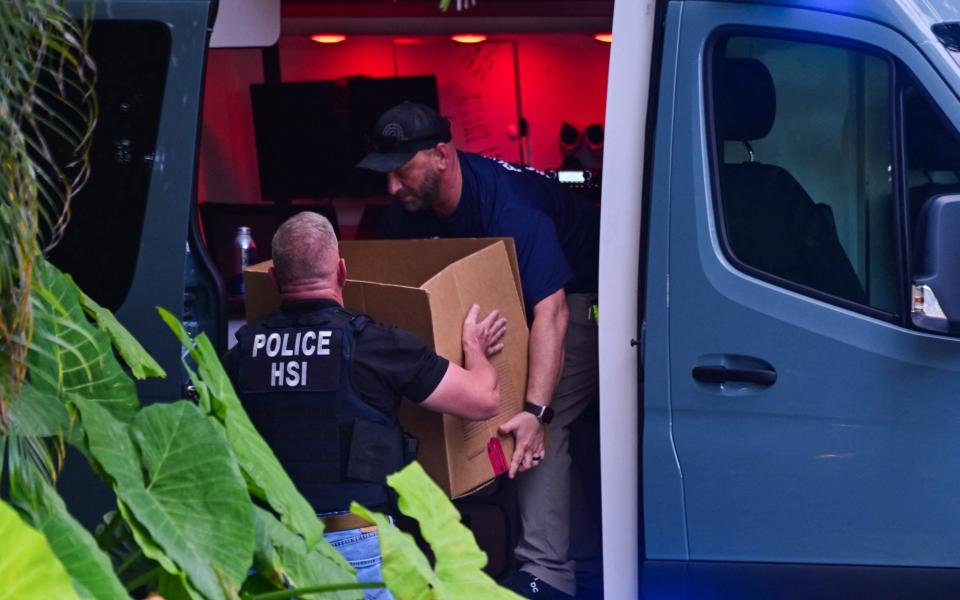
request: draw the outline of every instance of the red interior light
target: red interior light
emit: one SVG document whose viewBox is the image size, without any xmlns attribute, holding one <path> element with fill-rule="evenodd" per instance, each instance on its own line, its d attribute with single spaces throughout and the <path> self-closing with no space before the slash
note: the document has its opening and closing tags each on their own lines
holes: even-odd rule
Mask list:
<svg viewBox="0 0 960 600">
<path fill-rule="evenodd" d="M 311 40 L 318 43 L 329 44 L 339 43 L 346 40 L 346 36 L 342 34 L 315 34 L 310 36 Z"/>
<path fill-rule="evenodd" d="M 594 36 L 594 39 L 598 41 L 607 43 L 611 43 L 613 38 L 612 33 L 599 33 Z"/>
<path fill-rule="evenodd" d="M 483 34 L 458 34 L 451 36 L 451 40 L 461 43 L 479 43 L 487 40 L 487 36 Z"/>
</svg>

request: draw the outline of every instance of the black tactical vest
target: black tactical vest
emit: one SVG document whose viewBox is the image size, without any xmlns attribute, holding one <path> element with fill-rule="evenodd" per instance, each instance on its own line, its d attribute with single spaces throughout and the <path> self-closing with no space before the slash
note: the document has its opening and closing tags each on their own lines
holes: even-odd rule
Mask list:
<svg viewBox="0 0 960 600">
<path fill-rule="evenodd" d="M 369 321 L 368 317 L 331 306 L 311 313 L 292 315 L 274 313 L 256 324 L 242 328 L 238 333 L 236 371 L 233 375 L 241 401 L 257 429 L 271 447 L 299 490 L 318 512 L 346 510 L 353 500 L 370 507 L 379 507 L 389 503 L 385 477 L 403 466 L 403 433 L 395 420 L 364 401 L 355 390 L 351 380 L 351 363 L 357 337 Z"/>
</svg>

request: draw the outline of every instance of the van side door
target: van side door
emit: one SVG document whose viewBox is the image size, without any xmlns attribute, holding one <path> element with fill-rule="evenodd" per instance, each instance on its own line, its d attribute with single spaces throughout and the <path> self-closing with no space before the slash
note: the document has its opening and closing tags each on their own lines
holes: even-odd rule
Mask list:
<svg viewBox="0 0 960 600">
<path fill-rule="evenodd" d="M 753 4 L 686 2 L 671 14 L 677 27 L 675 81 L 662 83 L 660 136 L 669 142 L 655 168 L 647 304 L 644 459 L 644 496 L 647 558 L 830 564 L 960 566 L 960 476 L 960 339 L 918 331 L 910 322 L 909 267 L 912 220 L 910 196 L 919 194 L 923 167 L 907 156 L 904 131 L 913 117 L 905 104 L 911 85 L 935 113 L 952 116 L 934 135 L 955 137 L 960 104 L 909 39 L 878 23 L 824 12 Z M 957 177 L 931 165 L 926 175 L 950 183 Z"/>
</svg>

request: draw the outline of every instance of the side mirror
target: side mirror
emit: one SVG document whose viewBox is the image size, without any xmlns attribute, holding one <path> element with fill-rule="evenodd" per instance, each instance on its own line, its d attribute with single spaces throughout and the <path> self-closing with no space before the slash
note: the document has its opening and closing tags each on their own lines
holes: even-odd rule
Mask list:
<svg viewBox="0 0 960 600">
<path fill-rule="evenodd" d="M 917 327 L 938 332 L 960 332 L 960 195 L 939 195 L 931 198 L 924 203 L 917 222 L 916 249 L 916 267 L 912 288 L 912 321 Z"/>
</svg>

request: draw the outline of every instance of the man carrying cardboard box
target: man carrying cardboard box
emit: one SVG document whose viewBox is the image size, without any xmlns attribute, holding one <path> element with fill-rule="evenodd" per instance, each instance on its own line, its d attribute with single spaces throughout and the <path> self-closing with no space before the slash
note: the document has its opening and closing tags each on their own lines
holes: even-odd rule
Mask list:
<svg viewBox="0 0 960 600">
<path fill-rule="evenodd" d="M 576 595 L 576 570 L 595 581 L 600 575 L 598 526 L 587 524 L 574 537 L 580 547 L 571 552 L 571 504 L 583 499 L 573 485 L 568 426 L 596 398 L 598 382 L 595 312 L 599 245 L 599 211 L 552 180 L 529 170 L 458 150 L 451 143 L 450 123 L 430 107 L 405 101 L 379 117 L 372 139 L 375 148 L 357 166 L 388 174 L 388 192 L 394 197 L 381 232 L 387 238 L 434 237 L 511 237 L 515 240 L 528 319 L 532 315 L 529 342 L 529 364 L 525 410 L 500 428 L 515 435 L 516 445 L 510 477 L 542 461 L 543 465 L 517 479 L 523 533 L 514 554 L 522 566 L 503 583 L 521 594 L 536 598 L 567 597 Z M 549 427 L 551 447 L 549 457 L 544 453 L 544 430 Z M 575 554 L 591 560 L 571 560 Z"/>
<path fill-rule="evenodd" d="M 238 345 L 223 359 L 246 410 L 304 497 L 323 517 L 327 538 L 357 570 L 358 581 L 381 581 L 379 546 L 375 526 L 346 512 L 351 500 L 376 510 L 389 511 L 390 503 L 385 477 L 401 468 L 407 457 L 402 430 L 396 420 L 402 395 L 428 409 L 472 419 L 487 419 L 498 413 L 500 402 L 498 375 L 486 356 L 500 352 L 507 321 L 495 310 L 478 322 L 479 306 L 473 306 L 463 324 L 462 339 L 465 369 L 435 354 L 424 342 L 404 331 L 374 323 L 368 316 L 343 310 L 343 287 L 346 280 L 346 264 L 339 254 L 337 240 L 328 219 L 308 211 L 294 216 L 278 229 L 272 241 L 275 280 L 281 297 L 282 309 L 242 328 L 237 335 Z M 368 597 L 390 598 L 388 591 L 372 590 Z"/>
</svg>

